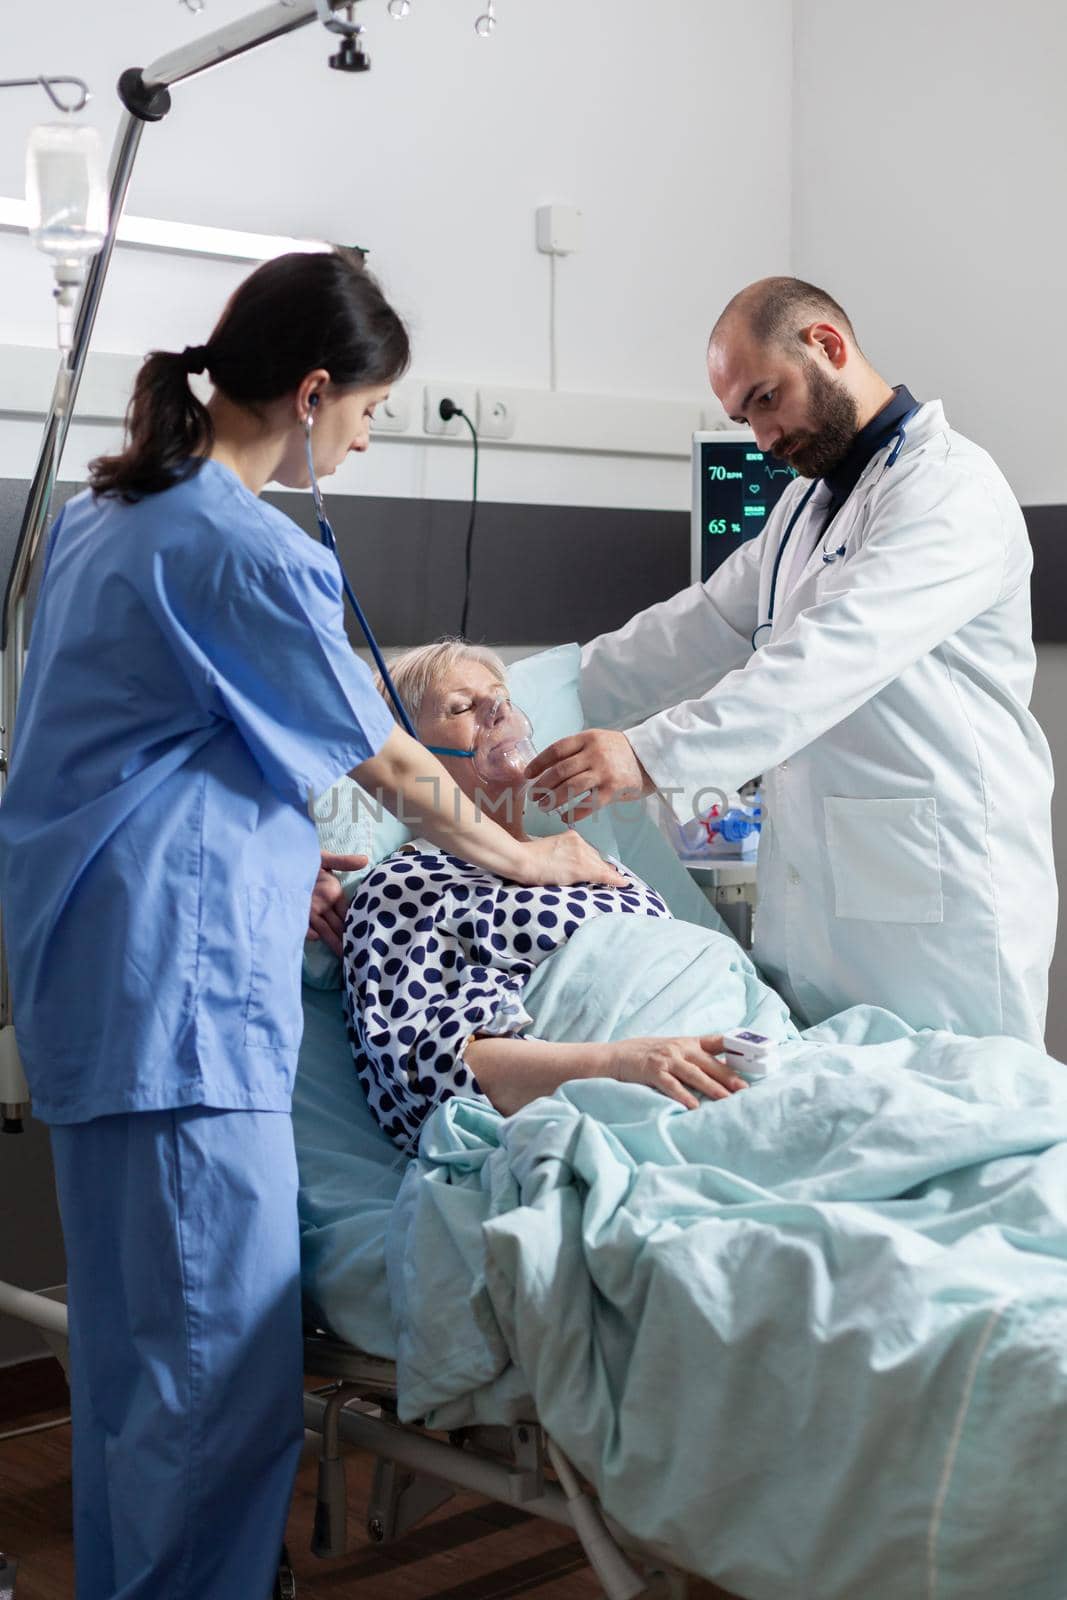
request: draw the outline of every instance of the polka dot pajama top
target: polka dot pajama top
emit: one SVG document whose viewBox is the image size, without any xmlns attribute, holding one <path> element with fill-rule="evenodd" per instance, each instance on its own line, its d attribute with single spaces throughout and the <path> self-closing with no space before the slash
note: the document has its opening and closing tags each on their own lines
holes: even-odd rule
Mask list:
<svg viewBox="0 0 1067 1600">
<path fill-rule="evenodd" d="M 522 1002 L 523 987 L 537 966 L 591 919 L 604 914 L 628 914 L 664 919 L 671 914 L 658 894 L 628 872 L 630 886 L 525 887 L 503 880 L 421 840 L 386 859 L 360 884 L 348 912 L 343 943 L 345 1017 L 357 1071 L 372 1112 L 390 1138 L 404 1150 L 413 1154 L 422 1124 L 435 1105 L 456 1095 L 482 1092 L 462 1056 L 468 1040 L 475 1035 L 521 1036 L 533 1023 Z"/>
</svg>

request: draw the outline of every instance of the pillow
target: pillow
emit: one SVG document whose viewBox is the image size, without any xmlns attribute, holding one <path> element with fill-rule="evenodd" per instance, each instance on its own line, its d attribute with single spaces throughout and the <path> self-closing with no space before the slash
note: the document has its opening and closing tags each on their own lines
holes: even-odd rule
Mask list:
<svg viewBox="0 0 1067 1600">
<path fill-rule="evenodd" d="M 655 824 L 645 804 L 625 804 L 600 810 L 578 824 L 578 831 L 603 853 L 617 856 L 660 892 L 675 916 L 721 931 L 729 932 Z M 581 650 L 574 642 L 543 651 L 512 664 L 507 671 L 512 700 L 529 715 L 538 749 L 585 726 L 579 691 Z M 315 812 L 321 850 L 342 854 L 363 853 L 369 856 L 369 866 L 361 872 L 339 875 L 349 897 L 362 876 L 412 837 L 412 831 L 383 809 L 378 819 L 375 803 L 346 775 L 318 800 Z M 304 981 L 317 989 L 340 987 L 340 963 L 321 941 L 305 942 Z M 526 813 L 527 830 L 536 838 L 564 830 L 564 823 L 531 804 Z"/>
<path fill-rule="evenodd" d="M 578 827 L 603 853 L 614 855 L 659 892 L 676 918 L 734 936 L 707 898 L 655 822 L 653 802 L 623 802 L 598 812 Z M 508 678 L 513 701 L 527 712 L 533 724 L 536 744 L 541 748 L 587 725 L 580 697 L 581 648 L 572 642 L 521 660 L 509 667 Z M 535 806 L 527 814 L 528 831 L 534 835 L 559 829 L 558 819 L 548 817 Z"/>
</svg>

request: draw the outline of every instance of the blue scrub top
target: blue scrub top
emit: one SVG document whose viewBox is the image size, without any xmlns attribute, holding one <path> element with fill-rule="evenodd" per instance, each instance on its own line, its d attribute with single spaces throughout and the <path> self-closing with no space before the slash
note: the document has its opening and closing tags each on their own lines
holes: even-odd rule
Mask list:
<svg viewBox="0 0 1067 1600">
<path fill-rule="evenodd" d="M 18 1040 L 38 1117 L 63 1124 L 115 1113 L 199 1104 L 224 1109 L 287 1110 L 301 1033 L 300 954 L 319 857 L 309 799 L 378 751 L 396 724 L 344 634 L 340 579 L 335 557 L 210 460 L 184 482 L 133 504 L 83 493 L 69 503 L 53 527 L 32 635 L 8 789 L 0 813 L 0 882 Z"/>
</svg>

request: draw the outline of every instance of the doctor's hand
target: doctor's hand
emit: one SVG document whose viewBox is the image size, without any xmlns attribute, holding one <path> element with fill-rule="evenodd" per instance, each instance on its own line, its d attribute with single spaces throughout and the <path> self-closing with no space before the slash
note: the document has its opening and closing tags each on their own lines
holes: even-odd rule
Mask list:
<svg viewBox="0 0 1067 1600">
<path fill-rule="evenodd" d="M 699 1106 L 698 1095 L 713 1099 L 721 1099 L 748 1086 L 721 1058 L 723 1036 L 704 1037 L 648 1037 L 617 1041 L 608 1046 L 611 1074 L 617 1081 L 644 1084 L 679 1102 L 689 1110 Z"/>
<path fill-rule="evenodd" d="M 536 756 L 526 769 L 525 777 L 533 783 L 533 796 L 544 810 L 562 810 L 566 820 L 581 820 L 603 806 L 622 799 L 633 800 L 654 792 L 655 785 L 641 764 L 625 734 L 614 731 L 591 729 L 557 741 Z"/>
<path fill-rule="evenodd" d="M 317 878 L 312 894 L 307 937 L 309 941 L 323 940 L 337 957 L 342 956 L 342 937 L 347 908 L 346 893 L 335 873 L 357 871 L 367 866 L 369 857 L 362 855 L 346 855 L 323 853 Z"/>
</svg>

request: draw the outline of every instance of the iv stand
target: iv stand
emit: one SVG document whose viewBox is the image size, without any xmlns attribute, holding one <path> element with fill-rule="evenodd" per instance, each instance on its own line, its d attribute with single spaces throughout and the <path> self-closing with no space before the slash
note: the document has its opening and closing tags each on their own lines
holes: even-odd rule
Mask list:
<svg viewBox="0 0 1067 1600">
<path fill-rule="evenodd" d="M 69 364 L 61 363 L 7 583 L 0 620 L 0 798 L 6 785 L 9 757 L 25 659 L 25 602 L 33 567 L 47 523 L 63 451 L 144 124 L 162 120 L 171 107 L 170 87 L 318 20 L 322 10 L 342 11 L 349 0 L 277 0 L 272 4 L 165 55 L 146 69 L 131 68 L 122 74 L 117 88 L 125 109 L 113 147 L 109 172 L 109 223 L 104 243 L 89 267 L 76 310 Z M 28 1096 L 15 1045 L 3 928 L 0 920 L 0 1110 L 5 1131 L 18 1131 Z"/>
</svg>

